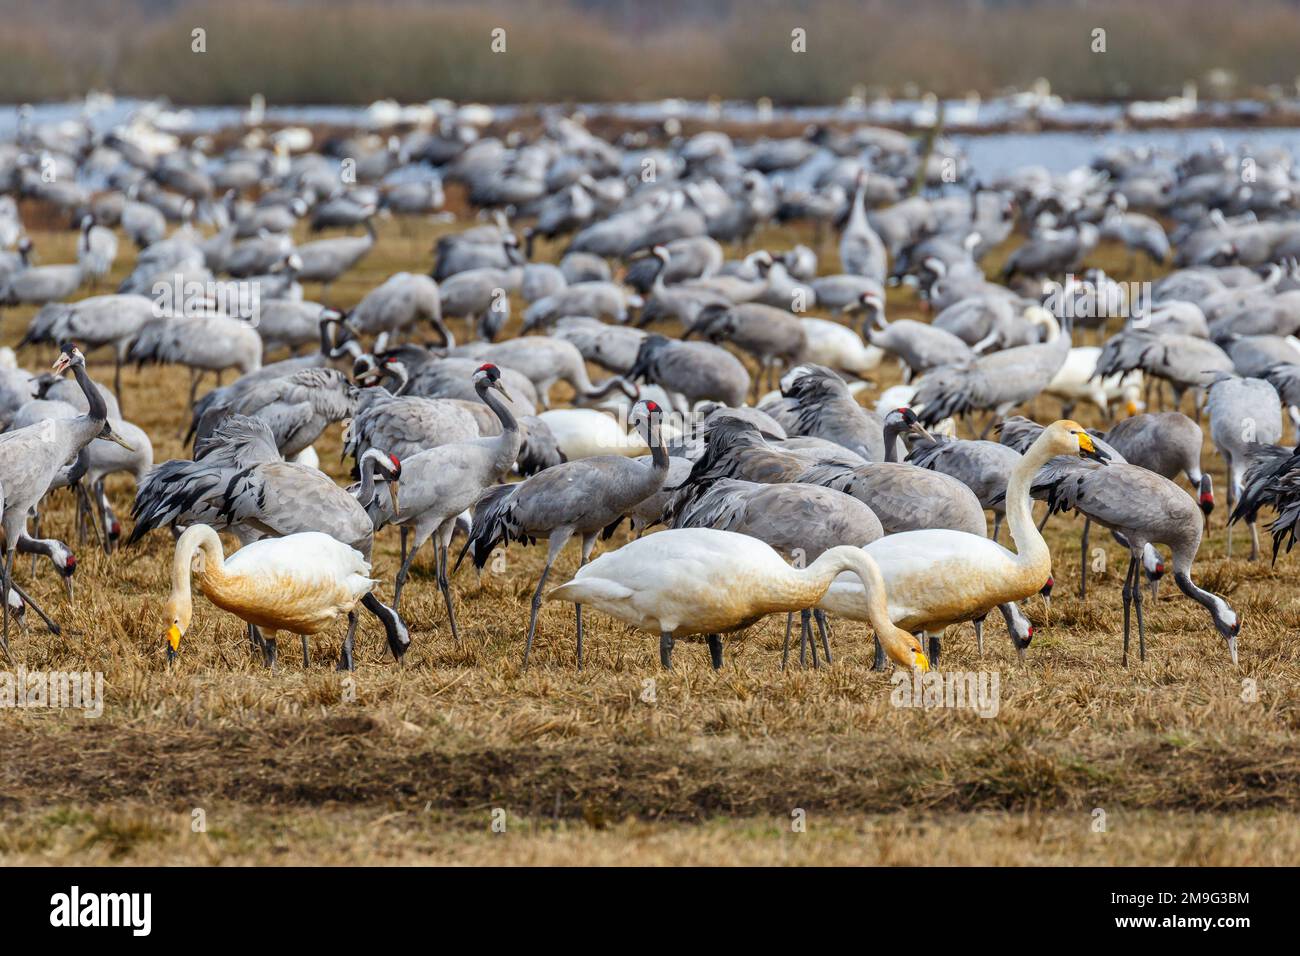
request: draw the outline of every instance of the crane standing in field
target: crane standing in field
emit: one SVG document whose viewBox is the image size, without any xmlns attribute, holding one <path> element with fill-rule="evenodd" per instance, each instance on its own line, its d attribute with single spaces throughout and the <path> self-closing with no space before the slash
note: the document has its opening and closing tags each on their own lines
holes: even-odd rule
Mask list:
<svg viewBox="0 0 1300 956">
<path fill-rule="evenodd" d="M 527 667 L 545 583 L 554 562 L 571 536 L 582 536 L 581 565 L 587 562 L 600 532 L 620 522 L 639 502 L 660 490 L 669 473 L 669 457 L 660 436 L 662 410 L 654 401 L 642 400 L 634 406 L 629 422 L 639 429 L 652 452 L 650 465 L 619 455 L 604 455 L 567 462 L 547 469 L 519 483 L 489 488 L 474 506 L 472 530 L 456 566 L 470 550 L 476 567 L 482 568 L 496 545 L 517 541 L 528 543 L 540 538 L 548 539 L 548 557 L 532 599 L 523 665 Z M 581 602 L 576 608 L 577 660 L 581 669 L 583 632 Z"/>
</svg>

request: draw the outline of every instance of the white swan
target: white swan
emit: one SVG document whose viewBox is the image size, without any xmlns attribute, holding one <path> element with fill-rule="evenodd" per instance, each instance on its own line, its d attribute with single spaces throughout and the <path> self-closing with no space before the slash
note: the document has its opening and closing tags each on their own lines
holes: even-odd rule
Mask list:
<svg viewBox="0 0 1300 956">
<path fill-rule="evenodd" d="M 1047 427 L 1025 453 L 1010 475 L 1006 497 L 1006 518 L 1017 552 L 1012 552 L 988 538 L 959 531 L 934 529 L 902 532 L 880 538 L 862 548 L 880 567 L 892 623 L 909 632 L 939 635 L 946 627 L 979 618 L 1000 605 L 1019 601 L 1038 593 L 1051 576 L 1051 552 L 1035 525 L 1029 491 L 1032 480 L 1049 458 L 1074 453 L 1099 460 L 1105 460 L 1081 424 L 1063 419 Z M 852 575 L 843 575 L 834 582 L 818 605 L 828 612 L 856 620 L 872 620 L 874 599 Z"/>
<path fill-rule="evenodd" d="M 177 541 L 172 570 L 172 588 L 165 611 L 169 626 L 166 636 L 168 659 L 173 659 L 192 618 L 191 573 L 197 579 L 200 590 L 215 605 L 264 630 L 268 664 L 275 660 L 275 631 L 284 630 L 303 636 L 304 660 L 306 656 L 306 635 L 318 633 L 343 615 L 348 615 L 377 582 L 369 577 L 370 565 L 358 551 L 321 532 L 306 532 L 252 542 L 225 559 L 220 538 L 210 526 L 200 524 L 189 527 Z"/>
<path fill-rule="evenodd" d="M 857 576 L 865 620 L 870 621 L 890 657 L 904 666 L 928 670 L 929 663 L 914 636 L 890 623 L 880 568 L 862 549 L 850 546 L 831 547 L 805 569 L 791 567 L 768 545 L 745 534 L 702 528 L 668 530 L 638 539 L 583 566 L 571 581 L 550 591 L 547 599 L 569 601 L 600 610 L 628 624 L 659 635 L 662 666 L 670 668 L 674 638 L 706 634 L 715 669 L 721 665 L 721 634 L 744 629 L 768 614 L 813 607 L 842 570 Z"/>
</svg>

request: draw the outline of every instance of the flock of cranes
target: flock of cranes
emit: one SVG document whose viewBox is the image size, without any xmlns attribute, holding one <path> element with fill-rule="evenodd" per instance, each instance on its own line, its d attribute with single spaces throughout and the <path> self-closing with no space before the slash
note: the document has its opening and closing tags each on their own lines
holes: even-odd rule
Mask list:
<svg viewBox="0 0 1300 956">
<path fill-rule="evenodd" d="M 1128 663 L 1131 615 L 1146 659 L 1146 587 L 1154 594 L 1166 568 L 1238 659 L 1239 614 L 1194 580 L 1194 564 L 1216 501 L 1202 447 L 1207 434 L 1227 472 L 1227 526 L 1245 520 L 1258 558 L 1257 514 L 1273 510 L 1274 557 L 1300 524 L 1300 456 L 1281 444 L 1285 421 L 1300 427 L 1300 197 L 1289 153 L 1254 153 L 1247 183 L 1238 158 L 1217 145 L 1176 156 L 1114 148 L 1064 176 L 1033 167 L 984 177 L 942 136 L 928 146 L 886 128 L 812 129 L 802 138 L 734 140 L 720 129 L 673 135 L 656 126 L 604 140 L 575 117 L 548 110 L 538 131 L 494 130 L 474 111 L 449 111 L 379 134 L 358 130 L 318 142 L 307 129 L 271 133 L 254 118 L 225 147 L 133 125 L 104 131 L 87 120 L 20 124 L 16 142 L 0 143 L 0 307 L 36 307 L 19 336 L 3 315 L 0 390 L 3 653 L 15 659 L 10 625 L 32 609 L 55 631 L 55 616 L 33 602 L 17 553 L 46 558 L 70 586 L 77 562 L 66 542 L 41 537 L 41 510 L 60 488 L 77 497 L 77 535 L 110 551 L 167 528 L 175 540 L 164 649 L 174 659 L 194 615 L 193 587 L 245 623 L 251 646 L 274 666 L 280 632 L 307 638 L 347 620 L 338 667 L 352 669 L 360 608 L 377 619 L 398 661 L 416 639 L 435 640 L 436 621 L 405 621 L 399 606 L 417 555 L 429 541 L 450 640 L 461 641 L 451 581 L 466 556 L 480 569 L 504 548 L 547 542 L 521 645 L 526 667 L 546 600 L 574 603 L 577 666 L 584 664 L 584 607 L 657 636 L 664 668 L 679 638 L 703 638 L 715 669 L 724 666 L 723 639 L 772 613 L 800 616 L 800 660 L 831 662 L 834 620 L 865 621 L 876 634 L 876 666 L 937 667 L 947 632 L 972 621 L 981 654 L 985 616 L 997 609 L 1021 657 L 1034 635 L 1022 602 L 1051 592 L 1055 579 L 1041 524 L 1063 510 L 1082 515 L 1080 595 L 1086 594 L 1090 526 L 1104 527 L 1130 555 L 1123 587 L 1123 663 Z M 381 244 L 376 217 L 425 218 L 441 210 L 454 184 L 479 214 L 440 238 L 426 267 L 392 274 L 349 304 L 330 293 Z M 182 365 L 190 371 L 189 407 L 175 412 L 193 455 L 155 463 L 151 436 L 127 418 L 120 371 L 128 363 Z M 34 211 L 78 231 L 76 263 L 44 263 L 23 218 Z M 1102 240 L 1147 259 L 1148 297 L 1088 265 Z M 838 230 L 838 249 L 754 247 L 770 225 L 795 221 Z M 320 469 L 315 444 L 338 429 L 356 481 L 345 488 Z M 123 473 L 136 483 L 127 537 L 104 481 Z M 401 559 L 391 573 L 375 564 L 375 536 L 396 525 Z M 554 563 L 576 537 L 579 572 L 548 591 Z M 879 392 L 869 376 L 887 360 L 899 363 L 904 384 Z M 1061 420 L 1043 424 L 1017 415 L 1035 402 L 1061 403 Z M 1017 243 L 995 280 L 981 261 L 1014 235 Z M 112 359 L 112 390 L 91 378 L 88 355 Z M 916 298 L 928 319 L 888 318 L 890 305 Z M 52 370 L 26 366 L 40 344 L 60 350 Z M 1089 430 L 1072 419 L 1076 406 L 1093 406 L 1106 427 Z M 135 258 L 117 290 L 100 290 L 124 254 Z M 625 521 L 634 539 L 592 559 Z M 219 531 L 240 543 L 227 557 Z"/>
</svg>

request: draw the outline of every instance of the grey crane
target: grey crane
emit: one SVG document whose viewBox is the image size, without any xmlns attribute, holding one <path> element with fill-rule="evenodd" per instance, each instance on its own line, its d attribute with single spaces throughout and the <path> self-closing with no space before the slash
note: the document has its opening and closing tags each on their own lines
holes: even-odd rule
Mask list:
<svg viewBox="0 0 1300 956">
<path fill-rule="evenodd" d="M 335 314 L 322 315 L 318 324 L 319 350 L 310 355 L 296 357 L 265 365 L 227 385 L 209 391 L 197 401 L 192 411 L 190 429 L 185 438 L 186 443 L 194 437 L 206 437 L 246 392 L 274 379 L 288 376 L 305 369 L 330 367 L 335 360 L 347 357 L 355 360 L 362 355 L 360 347 L 347 328 Z"/>
<path fill-rule="evenodd" d="M 883 422 L 878 415 L 858 404 L 842 378 L 824 366 L 805 364 L 792 369 L 781 379 L 782 397 L 760 404 L 760 409 L 773 417 L 793 437 L 817 437 L 841 445 L 869 462 L 883 461 L 885 456 Z"/>
<path fill-rule="evenodd" d="M 1165 334 L 1130 328 L 1107 340 L 1098 359 L 1095 377 L 1104 378 L 1138 369 L 1148 375 L 1167 380 L 1173 390 L 1175 411 L 1180 405 L 1184 394 L 1189 388 L 1203 389 L 1209 386 L 1219 373 L 1232 373 L 1234 368 L 1231 358 L 1215 344 L 1199 337 L 1179 334 Z M 1200 406 L 1197 402 L 1196 413 L 1199 421 Z"/>
<path fill-rule="evenodd" d="M 370 448 L 381 448 L 402 460 L 430 448 L 453 442 L 464 442 L 478 438 L 481 434 L 474 414 L 454 399 L 422 397 L 402 394 L 408 380 L 405 364 L 390 355 L 379 367 L 384 377 L 392 375 L 398 382 L 397 392 L 391 392 L 382 384 L 375 384 L 363 389 L 357 403 L 344 447 L 344 454 L 358 459 Z"/>
<path fill-rule="evenodd" d="M 863 334 L 869 343 L 895 356 L 907 366 L 907 380 L 940 366 L 972 362 L 976 357 L 970 346 L 955 334 L 930 324 L 908 319 L 889 321 L 885 316 L 882 298 L 874 293 L 865 293 L 859 298 L 857 307 L 867 313 L 863 323 Z"/>
<path fill-rule="evenodd" d="M 750 375 L 741 362 L 725 349 L 705 342 L 683 342 L 671 340 L 659 334 L 649 334 L 641 343 L 634 366 L 626 376 L 633 381 L 642 380 L 659 386 L 672 395 L 679 411 L 687 411 L 699 400 L 715 400 L 731 406 L 742 406 L 750 390 Z"/>
<path fill-rule="evenodd" d="M 571 284 L 555 293 L 532 302 L 525 311 L 522 326 L 523 333 L 551 325 L 568 316 L 584 316 L 609 319 L 621 323 L 628 322 L 629 306 L 640 302 L 639 297 L 631 295 L 621 286 L 611 281 L 587 281 L 575 282 L 571 280 Z"/>
<path fill-rule="evenodd" d="M 1076 272 L 1082 265 L 1085 258 L 1095 247 L 1100 237 L 1099 229 L 1091 223 L 1083 223 L 1076 227 L 1048 231 L 1032 237 L 1010 254 L 1002 271 L 1002 279 L 1008 279 L 1017 274 L 1034 277 Z"/>
<path fill-rule="evenodd" d="M 547 559 L 532 600 L 524 657 L 525 668 L 531 651 L 541 597 L 551 567 L 571 536 L 582 536 L 581 563 L 586 564 L 601 531 L 620 522 L 633 508 L 662 487 L 669 473 L 669 457 L 660 437 L 661 408 L 654 401 L 640 400 L 633 408 L 630 420 L 651 448 L 651 465 L 619 455 L 596 456 L 557 465 L 516 484 L 493 486 L 480 497 L 474 507 L 471 532 L 456 565 L 471 551 L 475 566 L 481 569 L 497 545 L 517 541 L 528 544 L 545 537 L 548 542 Z M 581 668 L 583 631 L 581 608 L 577 613 L 577 660 Z"/>
<path fill-rule="evenodd" d="M 116 294 L 89 297 L 70 304 L 51 303 L 43 307 L 33 318 L 19 346 L 38 343 L 80 342 L 88 352 L 103 347 L 111 347 L 114 354 L 114 370 L 113 389 L 116 396 L 121 397 L 120 367 L 128 357 L 131 344 L 142 328 L 155 317 L 155 302 L 146 296 L 131 294 Z"/>
<path fill-rule="evenodd" d="M 357 390 L 340 370 L 329 368 L 307 368 L 286 376 L 269 379 L 247 390 L 228 406 L 228 414 L 249 416 L 264 422 L 270 427 L 280 455 L 289 460 L 313 444 L 329 425 L 352 416 L 357 404 Z"/>
<path fill-rule="evenodd" d="M 1122 420 L 1105 432 L 1105 441 L 1129 463 L 1141 466 L 1172 480 L 1181 472 L 1197 492 L 1199 506 L 1207 517 L 1214 510 L 1213 479 L 1201 466 L 1203 437 L 1200 426 L 1180 412 L 1141 413 Z"/>
<path fill-rule="evenodd" d="M 117 256 L 118 246 L 115 234 L 109 229 L 96 223 L 93 215 L 87 215 L 82 218 L 77 248 L 78 260 L 84 275 L 89 276 L 93 284 L 106 277 L 111 270 Z"/>
<path fill-rule="evenodd" d="M 676 320 L 688 329 L 694 326 L 705 309 L 711 306 L 727 307 L 732 303 L 725 295 L 710 288 L 694 288 L 683 285 L 668 285 L 666 275 L 672 263 L 672 254 L 666 246 L 654 246 L 648 260 L 658 265 L 648 289 L 649 297 L 636 320 L 637 327 L 644 327 L 656 321 Z"/>
<path fill-rule="evenodd" d="M 605 323 L 596 318 L 575 316 L 561 319 L 553 328 L 553 335 L 574 345 L 586 361 L 595 363 L 619 375 L 627 375 L 635 364 L 638 351 L 647 333 L 639 329 Z"/>
<path fill-rule="evenodd" d="M 1174 579 L 1181 592 L 1205 608 L 1221 636 L 1226 640 L 1233 665 L 1238 663 L 1237 640 L 1241 619 L 1224 598 L 1196 586 L 1190 572 L 1201 541 L 1203 521 L 1195 500 L 1173 482 L 1142 467 L 1125 463 L 1102 465 L 1055 459 L 1041 470 L 1031 486 L 1031 493 L 1048 501 L 1050 512 L 1075 510 L 1121 536 L 1131 555 L 1123 587 L 1124 627 L 1123 663 L 1127 665 L 1130 636 L 1130 606 L 1134 609 L 1138 626 L 1140 660 L 1145 660 L 1145 630 L 1142 593 L 1138 572 L 1147 545 L 1163 544 L 1171 548 Z"/>
<path fill-rule="evenodd" d="M 982 507 L 994 513 L 993 539 L 997 541 L 1005 514 L 1005 502 L 1003 498 L 1011 472 L 1021 457 L 1020 451 L 995 441 L 958 439 L 945 436 L 929 435 L 914 438 L 912 447 L 906 459 L 911 464 L 943 473 L 959 480 L 974 492 Z M 893 448 L 887 448 L 887 461 L 893 452 Z"/>
<path fill-rule="evenodd" d="M 857 177 L 851 211 L 840 240 L 839 255 L 843 272 L 867 277 L 882 285 L 888 273 L 888 255 L 884 243 L 868 222 L 865 206 L 867 179 L 865 171 L 860 171 Z"/>
<path fill-rule="evenodd" d="M 982 356 L 970 362 L 934 369 L 920 380 L 913 402 L 921 419 L 926 425 L 934 425 L 945 418 L 980 411 L 993 411 L 992 416 L 979 437 L 984 437 L 994 421 L 1003 418 L 1015 407 L 1034 398 L 1048 386 L 1067 358 L 1071 345 L 1069 326 L 1060 329 L 1057 335 L 1047 343 L 1019 346 Z"/>
<path fill-rule="evenodd" d="M 367 233 L 360 237 L 339 237 L 314 241 L 297 246 L 296 253 L 302 262 L 298 275 L 299 281 L 317 281 L 323 283 L 322 295 L 327 294 L 330 285 L 341 276 L 353 268 L 370 253 L 377 239 L 372 219 L 367 218 L 364 223 Z"/>
<path fill-rule="evenodd" d="M 490 268 L 480 268 L 457 273 L 442 280 L 439 285 L 443 316 L 450 318 L 463 318 L 467 320 L 470 338 L 477 336 L 488 341 L 493 341 L 510 317 L 508 294 L 517 287 L 522 278 L 522 271 Z"/>
<path fill-rule="evenodd" d="M 1289 553 L 1295 542 L 1300 514 L 1300 447 L 1292 449 L 1276 446 L 1261 446 L 1250 450 L 1250 465 L 1244 477 L 1242 494 L 1229 518 L 1230 524 L 1244 518 L 1253 523 L 1261 507 L 1270 506 L 1278 513 L 1269 530 L 1273 538 L 1272 559 L 1275 563 L 1284 539 Z"/>
<path fill-rule="evenodd" d="M 443 320 L 440 290 L 436 282 L 427 276 L 400 271 L 371 291 L 347 314 L 347 324 L 356 334 L 373 336 L 386 332 L 392 337 L 411 332 L 420 321 L 428 321 L 446 345 L 454 345 L 454 338 Z"/>
<path fill-rule="evenodd" d="M 65 299 L 74 294 L 84 282 L 85 274 L 81 263 L 25 267 L 13 272 L 0 281 L 0 305 L 44 304 Z"/>
<path fill-rule="evenodd" d="M 262 342 L 254 327 L 240 320 L 221 315 L 158 317 L 144 323 L 130 347 L 128 359 L 140 365 L 147 363 L 181 364 L 190 368 L 191 378 L 189 405 L 193 407 L 199 381 L 205 371 L 213 371 L 220 379 L 220 372 L 235 367 L 242 375 L 260 369 L 262 362 Z"/>
<path fill-rule="evenodd" d="M 591 381 L 581 352 L 572 344 L 558 337 L 531 336 L 498 343 L 475 343 L 452 350 L 449 354 L 498 364 L 525 375 L 533 384 L 543 408 L 550 408 L 550 392 L 555 383 L 563 381 L 573 389 L 575 404 L 594 402 L 618 390 L 634 401 L 639 395 L 639 390 L 622 376 L 612 376 L 598 385 Z"/>
<path fill-rule="evenodd" d="M 1219 453 L 1224 458 L 1228 474 L 1227 507 L 1233 511 L 1241 495 L 1245 474 L 1251 463 L 1251 454 L 1262 445 L 1273 445 L 1280 441 L 1282 433 L 1282 415 L 1277 393 L 1269 383 L 1261 379 L 1224 376 L 1217 379 L 1209 389 L 1206 405 L 1209 416 L 1210 437 Z M 1258 531 L 1251 515 L 1248 520 L 1252 541 L 1249 561 L 1258 558 Z M 1228 523 L 1227 555 L 1231 557 L 1233 521 Z"/>
<path fill-rule="evenodd" d="M 396 575 L 393 606 L 400 609 L 400 596 L 412 563 L 421 546 L 433 535 L 437 581 L 444 598 L 453 639 L 459 640 L 448 575 L 448 551 L 458 516 L 470 508 L 487 488 L 500 482 L 510 470 L 520 452 L 521 436 L 518 424 L 508 408 L 491 393 L 498 390 L 508 398 L 497 367 L 489 363 L 480 367 L 473 376 L 476 393 L 501 423 L 499 435 L 443 444 L 403 459 L 403 494 L 399 509 L 388 508 L 382 517 L 400 526 L 402 542 L 402 563 Z"/>
<path fill-rule="evenodd" d="M 154 468 L 138 488 L 132 514 L 135 522 L 127 547 L 158 527 L 176 527 L 200 523 L 231 531 L 244 544 L 266 537 L 279 537 L 304 531 L 321 531 L 361 552 L 368 560 L 372 549 L 374 528 L 366 509 L 375 495 L 376 473 L 389 483 L 389 494 L 401 504 L 395 487 L 401 476 L 400 462 L 375 448 L 360 464 L 362 479 L 358 500 L 317 469 L 280 459 L 272 432 L 264 422 L 242 416 L 231 416 L 221 423 L 206 440 L 197 443 L 195 460 L 173 459 Z M 399 615 L 371 595 L 362 604 L 381 621 L 393 656 L 400 661 L 409 645 L 409 633 Z M 339 663 L 340 670 L 352 670 L 356 617 L 351 616 Z M 273 650 L 264 646 L 268 664 L 273 663 Z M 254 628 L 250 633 L 256 646 L 263 646 Z"/>
<path fill-rule="evenodd" d="M 764 372 L 770 377 L 769 387 L 773 387 L 780 368 L 793 366 L 802 359 L 808 344 L 803 323 L 788 311 L 758 302 L 750 302 L 736 305 L 712 304 L 705 306 L 698 314 L 694 324 L 687 328 L 683 340 L 697 334 L 713 344 L 728 343 L 753 357 L 761 369 L 754 382 L 756 399 L 760 393 Z"/>
<path fill-rule="evenodd" d="M 624 278 L 625 283 L 645 294 L 650 292 L 659 279 L 666 285 L 692 279 L 707 278 L 717 273 L 723 265 L 724 255 L 721 245 L 713 238 L 706 236 L 691 236 L 675 239 L 662 245 L 667 261 L 654 254 L 638 258 L 631 263 Z"/>
<path fill-rule="evenodd" d="M 12 584 L 12 565 L 19 541 L 25 534 L 28 515 L 45 494 L 61 469 L 95 438 L 103 437 L 130 448 L 111 428 L 107 419 L 107 406 L 86 372 L 84 356 L 75 345 L 65 342 L 53 367 L 55 375 L 71 369 L 86 398 L 88 409 L 86 414 L 66 419 L 52 419 L 0 435 L 0 484 L 6 495 L 0 526 L 5 535 L 6 551 L 0 600 L 3 605 L 5 645 L 8 638 L 8 592 Z M 24 600 L 48 621 L 48 616 L 24 596 Z"/>
</svg>

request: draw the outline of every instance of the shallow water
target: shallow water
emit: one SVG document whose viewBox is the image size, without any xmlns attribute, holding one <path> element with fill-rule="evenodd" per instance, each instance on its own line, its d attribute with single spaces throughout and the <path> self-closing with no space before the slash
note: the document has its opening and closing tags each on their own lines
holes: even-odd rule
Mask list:
<svg viewBox="0 0 1300 956">
<path fill-rule="evenodd" d="M 1025 166 L 1040 165 L 1055 173 L 1088 164 L 1103 148 L 1119 146 L 1149 146 L 1176 156 L 1205 146 L 1217 138 L 1230 150 L 1246 147 L 1280 146 L 1300 156 L 1300 129 L 1289 127 L 1211 127 L 1097 132 L 1072 131 L 965 133 L 950 134 L 985 179 Z M 578 104 L 575 108 L 591 115 L 610 115 L 655 123 L 669 117 L 746 123 L 765 119 L 810 122 L 833 120 L 844 121 L 905 123 L 924 107 L 919 101 L 900 100 L 851 108 L 843 105 L 760 109 L 754 104 L 673 101 L 615 104 Z M 270 123 L 324 124 L 367 127 L 367 107 L 315 105 L 311 106 L 268 106 L 265 116 Z M 164 120 L 175 123 L 174 131 L 209 132 L 243 122 L 244 107 L 221 106 L 185 108 L 167 112 Z M 966 128 L 1001 125 L 1025 114 L 1024 108 L 1007 99 L 980 103 L 977 115 L 969 115 L 969 107 L 961 101 L 950 101 L 948 116 L 970 120 Z M 1042 113 L 1053 120 L 1084 123 L 1110 123 L 1122 117 L 1122 104 L 1065 103 Z M 132 114 L 151 105 L 141 100 L 116 100 L 91 118 L 92 126 L 102 133 L 128 121 Z M 83 102 L 40 104 L 33 109 L 36 123 L 77 119 L 83 114 Z M 17 106 L 0 106 L 0 141 L 13 140 L 17 129 Z M 1207 117 L 1240 117 L 1255 104 L 1229 103 L 1209 105 L 1202 113 Z M 507 119 L 530 106 L 493 106 L 498 118 Z"/>
</svg>

